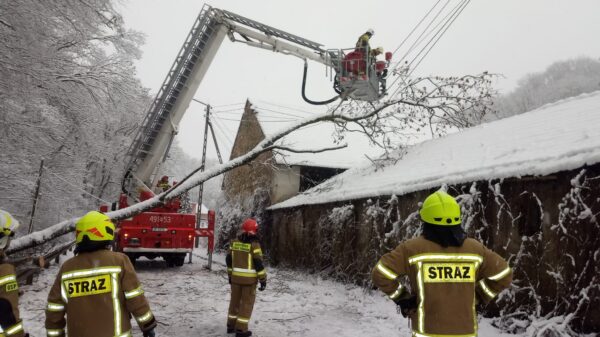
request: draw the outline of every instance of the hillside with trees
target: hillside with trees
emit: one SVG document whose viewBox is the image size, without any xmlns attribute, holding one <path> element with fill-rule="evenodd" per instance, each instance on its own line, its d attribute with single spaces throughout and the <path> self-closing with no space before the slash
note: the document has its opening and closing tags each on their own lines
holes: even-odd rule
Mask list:
<svg viewBox="0 0 600 337">
<path fill-rule="evenodd" d="M 507 94 L 499 96 L 496 101 L 496 114 L 498 118 L 503 118 L 533 110 L 545 104 L 551 103 L 566 98 L 595 91 L 600 89 L 600 59 L 595 59 L 587 57 L 578 58 L 555 62 L 542 72 L 529 74 L 519 80 L 517 88 Z"/>
<path fill-rule="evenodd" d="M 136 77 L 133 61 L 141 56 L 139 46 L 144 42 L 141 34 L 125 28 L 122 19 L 111 0 L 75 1 L 48 1 L 25 0 L 0 2 L 0 158 L 2 164 L 0 175 L 3 183 L 0 189 L 3 207 L 25 223 L 21 230 L 26 231 L 32 209 L 41 160 L 44 160 L 33 230 L 41 229 L 57 221 L 96 207 L 99 199 L 111 199 L 119 190 L 125 163 L 124 156 L 138 127 L 149 100 L 147 92 Z"/>
</svg>

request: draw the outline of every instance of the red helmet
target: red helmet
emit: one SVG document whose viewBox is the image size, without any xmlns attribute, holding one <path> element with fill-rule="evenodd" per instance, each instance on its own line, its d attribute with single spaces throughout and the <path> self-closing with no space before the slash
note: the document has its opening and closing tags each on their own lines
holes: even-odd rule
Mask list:
<svg viewBox="0 0 600 337">
<path fill-rule="evenodd" d="M 258 230 L 258 224 L 255 219 L 251 218 L 249 218 L 245 220 L 242 226 L 242 228 L 243 232 L 248 233 L 254 235 L 256 235 Z"/>
<path fill-rule="evenodd" d="M 164 176 L 159 180 L 163 182 L 168 182 L 168 176 L 164 175 L 166 176 Z"/>
</svg>

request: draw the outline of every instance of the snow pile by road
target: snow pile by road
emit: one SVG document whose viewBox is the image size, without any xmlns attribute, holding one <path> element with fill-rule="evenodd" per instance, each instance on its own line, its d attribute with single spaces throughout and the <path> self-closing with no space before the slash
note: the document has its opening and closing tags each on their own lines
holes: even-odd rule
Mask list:
<svg viewBox="0 0 600 337">
<path fill-rule="evenodd" d="M 406 319 L 396 313 L 394 304 L 377 292 L 367 293 L 362 288 L 321 279 L 316 276 L 268 267 L 269 283 L 266 291 L 257 293 L 257 300 L 250 327 L 257 337 L 281 337 L 285 336 L 316 337 L 339 336 L 343 337 L 388 336 L 410 336 L 410 330 Z M 156 336 L 182 337 L 226 337 L 225 326 L 229 297 L 229 288 L 222 257 L 217 257 L 212 272 L 204 269 L 205 260 L 196 255 L 194 262 L 177 269 L 166 269 L 163 261 L 139 261 L 136 267 L 144 289 L 159 323 Z M 59 268 L 55 265 L 42 274 L 34 285 L 22 287 L 24 294 L 21 300 L 21 312 L 27 329 L 33 337 L 46 336 L 43 328 L 47 293 Z M 484 319 L 481 324 L 479 337 L 513 336 L 500 333 Z M 136 327 L 133 332 L 136 337 L 142 335 Z"/>
<path fill-rule="evenodd" d="M 384 195 L 400 195 L 448 184 L 456 184 L 493 178 L 518 177 L 528 175 L 544 175 L 600 162 L 600 91 L 552 103 L 527 113 L 481 125 L 444 137 L 424 142 L 414 146 L 396 163 L 377 169 L 371 165 L 349 170 L 293 198 L 272 206 L 271 210 L 311 204 L 317 204 L 366 198 Z"/>
</svg>

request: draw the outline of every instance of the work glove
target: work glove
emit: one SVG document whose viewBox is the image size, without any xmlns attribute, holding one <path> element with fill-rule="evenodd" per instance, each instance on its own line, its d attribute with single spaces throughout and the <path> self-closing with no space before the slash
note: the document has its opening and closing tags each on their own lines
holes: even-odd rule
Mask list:
<svg viewBox="0 0 600 337">
<path fill-rule="evenodd" d="M 258 290 L 260 291 L 264 291 L 266 289 L 267 281 L 265 280 L 260 280 L 260 286 Z"/>
<path fill-rule="evenodd" d="M 155 337 L 155 333 L 154 329 L 153 329 L 143 332 L 143 337 Z"/>
<path fill-rule="evenodd" d="M 412 315 L 416 312 L 417 306 L 417 296 L 415 295 L 411 295 L 407 296 L 404 296 L 399 298 L 395 300 L 394 301 L 398 307 L 399 310 L 403 317 L 408 317 Z"/>
</svg>

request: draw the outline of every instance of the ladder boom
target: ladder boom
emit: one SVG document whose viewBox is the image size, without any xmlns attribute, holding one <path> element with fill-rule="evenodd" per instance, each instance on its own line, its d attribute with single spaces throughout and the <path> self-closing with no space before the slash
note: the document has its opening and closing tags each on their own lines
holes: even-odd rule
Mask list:
<svg viewBox="0 0 600 337">
<path fill-rule="evenodd" d="M 173 137 L 184 114 L 187 109 L 225 36 L 229 35 L 234 42 L 242 42 L 248 45 L 319 62 L 328 66 L 332 65 L 329 53 L 320 44 L 263 24 L 228 11 L 204 5 L 154 100 L 151 105 L 128 151 L 129 159 L 126 169 L 126 177 L 123 182 L 123 190 L 129 193 L 136 193 L 144 185 L 153 187 L 156 182 L 156 172 L 166 155 Z M 245 41 L 234 39 L 234 32 L 244 37 Z"/>
</svg>

